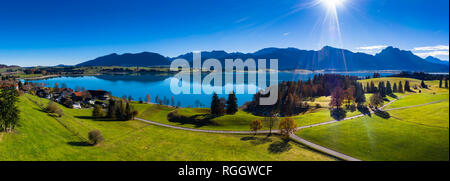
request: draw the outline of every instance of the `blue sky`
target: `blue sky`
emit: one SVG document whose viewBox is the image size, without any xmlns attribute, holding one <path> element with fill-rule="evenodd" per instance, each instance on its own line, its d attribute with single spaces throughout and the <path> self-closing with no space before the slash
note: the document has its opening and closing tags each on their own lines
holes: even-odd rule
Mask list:
<svg viewBox="0 0 450 181">
<path fill-rule="evenodd" d="M 75 0 L 71 1 L 49 0 L 32 1 L 14 0 L 15 1 L 0 1 L 0 64 L 12 64 L 24 66 L 40 65 L 75 64 L 111 53 L 135 53 L 145 51 L 157 52 L 165 56 L 175 56 L 192 51 L 224 50 L 228 51 L 253 52 L 266 47 L 292 47 L 316 50 L 326 45 L 374 54 L 386 46 L 392 46 L 411 51 L 420 56 L 432 55 L 445 60 L 449 60 L 449 0 L 345 0 L 337 5 L 335 9 L 320 0 L 248 0 L 244 1 L 232 0 L 215 1 L 211 0 L 173 1 L 155 1 Z"/>
</svg>

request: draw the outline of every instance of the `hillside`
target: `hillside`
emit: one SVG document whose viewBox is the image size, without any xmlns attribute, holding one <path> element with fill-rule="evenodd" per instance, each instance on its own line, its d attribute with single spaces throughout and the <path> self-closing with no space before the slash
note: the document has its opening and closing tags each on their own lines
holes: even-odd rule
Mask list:
<svg viewBox="0 0 450 181">
<path fill-rule="evenodd" d="M 289 143 L 290 150 L 274 154 L 269 148 L 282 143 L 279 137 L 273 136 L 264 142 L 265 136 L 257 136 L 255 140 L 249 140 L 249 135 L 238 135 L 203 133 L 193 132 L 173 129 L 151 125 L 136 120 L 124 121 L 110 121 L 91 119 L 91 109 L 70 109 L 60 106 L 64 111 L 64 117 L 56 119 L 44 112 L 35 102 L 45 105 L 48 100 L 26 94 L 20 97 L 19 108 L 21 112 L 20 124 L 15 133 L 6 134 L 0 131 L 0 160 L 28 160 L 49 160 L 74 161 L 78 160 L 137 161 L 168 161 L 172 160 L 185 161 L 237 161 L 302 160 L 335 160 L 335 159 L 307 148 L 294 142 Z M 100 130 L 106 140 L 99 145 L 93 146 L 86 145 L 87 133 L 94 129 Z M 145 104 L 139 104 L 144 110 Z"/>
<path fill-rule="evenodd" d="M 168 59 L 160 54 L 148 52 L 144 52 L 135 54 L 130 53 L 126 53 L 121 55 L 119 55 L 115 53 L 100 57 L 81 63 L 75 66 L 122 66 L 126 67 L 133 66 L 141 66 L 145 67 L 150 66 L 168 66 L 170 63 Z"/>
<path fill-rule="evenodd" d="M 449 61 L 444 61 L 432 56 L 429 56 L 425 58 L 426 61 L 431 63 L 440 64 L 446 65 L 449 66 Z"/>
</svg>

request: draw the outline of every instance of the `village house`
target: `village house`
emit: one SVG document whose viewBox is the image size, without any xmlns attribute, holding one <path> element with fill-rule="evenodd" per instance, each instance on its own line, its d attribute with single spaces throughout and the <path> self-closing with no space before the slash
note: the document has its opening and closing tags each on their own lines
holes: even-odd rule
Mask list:
<svg viewBox="0 0 450 181">
<path fill-rule="evenodd" d="M 89 94 L 93 97 L 91 98 L 102 100 L 107 100 L 111 97 L 110 96 L 109 92 L 99 89 L 100 90 L 88 90 Z"/>
</svg>

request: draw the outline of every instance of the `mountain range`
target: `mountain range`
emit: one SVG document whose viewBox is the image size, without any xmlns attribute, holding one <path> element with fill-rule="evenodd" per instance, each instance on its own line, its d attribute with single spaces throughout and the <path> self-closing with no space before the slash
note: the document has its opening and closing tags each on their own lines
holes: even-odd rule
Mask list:
<svg viewBox="0 0 450 181">
<path fill-rule="evenodd" d="M 223 63 L 225 59 L 235 59 L 239 58 L 245 61 L 247 58 L 260 59 L 278 59 L 278 66 L 280 70 L 306 69 L 307 70 L 345 71 L 378 70 L 391 70 L 414 71 L 437 72 L 448 72 L 449 68 L 448 61 L 443 61 L 433 57 L 428 57 L 424 59 L 415 55 L 410 51 L 401 50 L 390 46 L 382 50 L 380 53 L 373 55 L 357 52 L 352 52 L 348 50 L 326 46 L 321 49 L 316 51 L 312 50 L 302 50 L 295 48 L 265 48 L 253 53 L 244 53 L 238 52 L 228 53 L 224 51 L 205 51 L 201 52 L 202 57 L 202 61 L 211 58 L 217 59 Z M 192 52 L 174 57 L 165 57 L 157 53 L 145 52 L 134 54 L 128 53 L 120 55 L 116 54 L 111 54 L 78 64 L 77 66 L 168 66 L 173 59 L 182 58 L 192 62 L 193 54 Z"/>
</svg>

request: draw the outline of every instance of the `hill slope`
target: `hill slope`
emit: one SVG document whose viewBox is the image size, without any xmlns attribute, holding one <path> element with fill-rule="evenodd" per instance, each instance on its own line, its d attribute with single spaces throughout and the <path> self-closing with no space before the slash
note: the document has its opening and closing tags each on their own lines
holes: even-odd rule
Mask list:
<svg viewBox="0 0 450 181">
<path fill-rule="evenodd" d="M 135 54 L 127 53 L 120 55 L 114 53 L 105 56 L 99 57 L 93 60 L 87 61 L 79 64 L 76 66 L 126 66 L 124 67 L 131 66 L 166 66 L 170 64 L 169 60 L 165 57 L 161 55 L 156 53 L 147 52 L 144 52 Z"/>
</svg>

